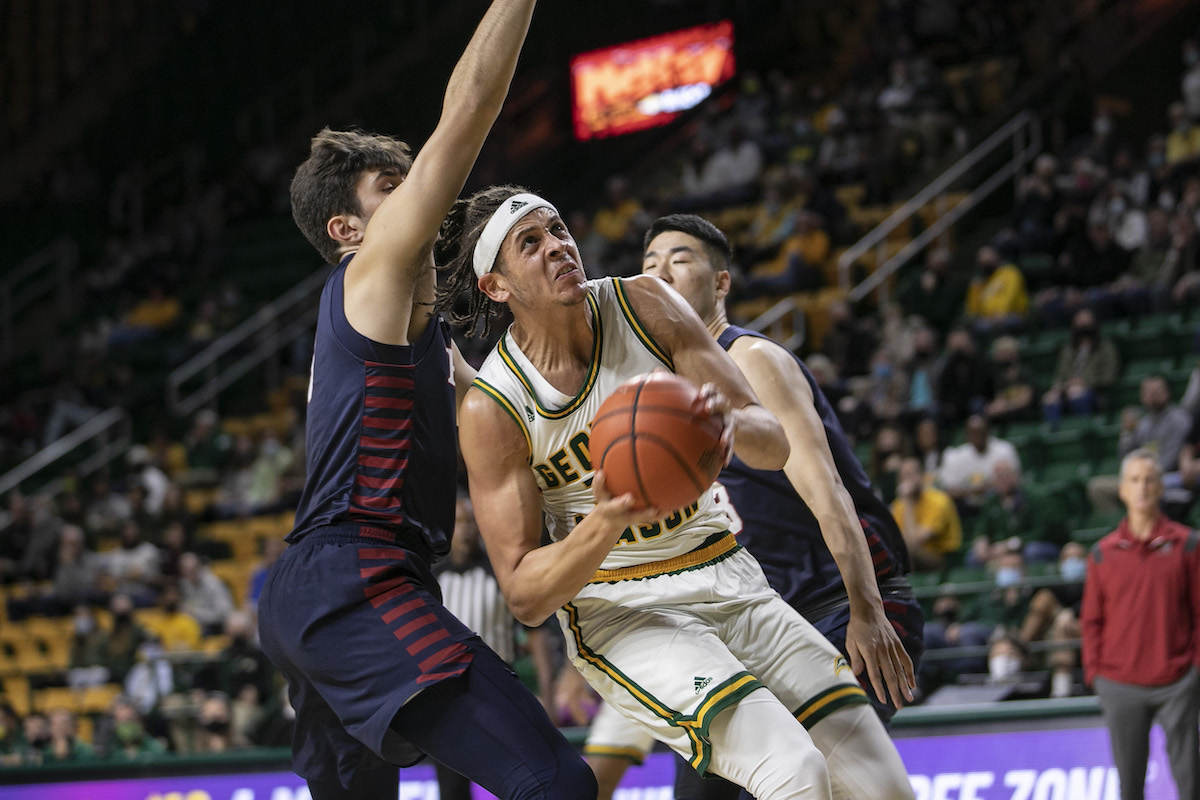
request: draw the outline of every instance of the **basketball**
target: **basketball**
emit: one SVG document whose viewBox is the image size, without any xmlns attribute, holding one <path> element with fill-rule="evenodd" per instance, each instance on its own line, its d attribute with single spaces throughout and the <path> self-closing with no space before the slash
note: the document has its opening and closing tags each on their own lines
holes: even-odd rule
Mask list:
<svg viewBox="0 0 1200 800">
<path fill-rule="evenodd" d="M 689 506 L 711 485 L 725 463 L 722 443 L 723 421 L 707 414 L 700 390 L 688 380 L 668 372 L 657 372 L 636 377 L 621 385 L 602 403 L 593 421 L 589 447 L 596 467 L 604 471 L 608 490 L 614 495 L 633 494 L 640 507 L 653 506 L 666 512 Z"/>
</svg>

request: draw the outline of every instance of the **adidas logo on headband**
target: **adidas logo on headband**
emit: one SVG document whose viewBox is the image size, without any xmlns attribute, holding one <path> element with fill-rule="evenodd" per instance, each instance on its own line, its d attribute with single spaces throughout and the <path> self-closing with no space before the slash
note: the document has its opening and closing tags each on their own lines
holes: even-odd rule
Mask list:
<svg viewBox="0 0 1200 800">
<path fill-rule="evenodd" d="M 480 278 L 492 270 L 504 239 L 516 223 L 527 214 L 540 208 L 546 208 L 557 214 L 555 207 L 548 200 L 527 192 L 511 196 L 506 202 L 501 203 L 486 224 L 473 250 L 472 263 L 475 274 Z"/>
</svg>

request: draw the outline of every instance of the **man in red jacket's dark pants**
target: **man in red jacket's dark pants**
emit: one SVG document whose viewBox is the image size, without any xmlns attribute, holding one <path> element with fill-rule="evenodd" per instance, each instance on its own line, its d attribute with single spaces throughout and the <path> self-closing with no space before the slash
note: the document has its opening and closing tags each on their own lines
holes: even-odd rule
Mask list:
<svg viewBox="0 0 1200 800">
<path fill-rule="evenodd" d="M 1108 728 L 1114 761 L 1120 777 L 1122 800 L 1143 800 L 1151 726 L 1156 720 L 1164 730 L 1170 765 L 1180 800 L 1200 800 L 1200 671 L 1200 533 L 1165 518 L 1158 509 L 1164 486 L 1156 452 L 1139 448 L 1122 461 L 1119 493 L 1128 513 L 1117 529 L 1100 540 L 1090 555 L 1081 612 L 1082 648 L 1085 682 L 1095 687 Z"/>
</svg>

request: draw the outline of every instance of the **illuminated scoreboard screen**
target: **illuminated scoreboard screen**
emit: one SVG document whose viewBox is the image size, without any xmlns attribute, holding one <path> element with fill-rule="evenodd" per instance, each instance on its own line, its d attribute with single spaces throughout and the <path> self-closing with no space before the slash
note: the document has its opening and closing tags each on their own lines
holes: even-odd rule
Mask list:
<svg viewBox="0 0 1200 800">
<path fill-rule="evenodd" d="M 730 79 L 735 73 L 733 25 L 727 20 L 579 54 L 571 60 L 574 132 L 577 139 L 584 140 L 626 133 L 668 123 L 680 113 L 697 105 L 710 95 L 715 87 Z"/>
</svg>

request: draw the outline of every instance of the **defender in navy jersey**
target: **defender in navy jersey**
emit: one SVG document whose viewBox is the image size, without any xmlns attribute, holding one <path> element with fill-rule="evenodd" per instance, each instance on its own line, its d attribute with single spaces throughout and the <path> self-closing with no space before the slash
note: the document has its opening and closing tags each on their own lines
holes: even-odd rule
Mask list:
<svg viewBox="0 0 1200 800">
<path fill-rule="evenodd" d="M 921 611 L 904 576 L 909 570 L 906 546 L 889 510 L 873 492 L 868 477 L 852 451 L 834 411 L 801 360 L 765 336 L 727 323 L 724 301 L 729 285 L 730 244 L 716 227 L 695 215 L 672 215 L 657 220 L 646 234 L 643 272 L 660 277 L 675 288 L 701 316 L 720 345 L 732 355 L 765 405 L 777 414 L 787 431 L 793 455 L 783 471 L 751 469 L 735 456 L 718 478 L 742 521 L 738 539 L 758 559 L 771 586 L 847 656 L 855 673 L 874 687 L 876 713 L 887 723 L 914 686 L 914 665 L 923 651 Z M 737 787 L 717 781 L 698 781 L 691 769 L 679 768 L 676 797 L 692 800 L 738 797 Z M 588 753 L 598 772 L 621 767 Z"/>
<path fill-rule="evenodd" d="M 393 138 L 354 131 L 321 131 L 292 182 L 293 213 L 300 228 L 327 261 L 336 264 L 320 300 L 307 419 L 307 479 L 288 547 L 271 568 L 258 603 L 262 647 L 289 681 L 289 698 L 296 711 L 292 762 L 315 800 L 396 798 L 399 767 L 429 755 L 503 798 L 595 797 L 595 782 L 589 770 L 506 663 L 445 608 L 430 566 L 448 548 L 453 527 L 456 478 L 455 399 L 474 376 L 453 345 L 445 321 L 430 312 L 436 289 L 431 248 L 442 219 L 462 187 L 503 102 L 536 0 L 493 0 L 449 80 L 440 121 L 420 155 L 410 160 L 407 146 Z"/>
</svg>

